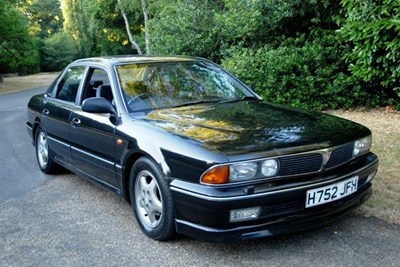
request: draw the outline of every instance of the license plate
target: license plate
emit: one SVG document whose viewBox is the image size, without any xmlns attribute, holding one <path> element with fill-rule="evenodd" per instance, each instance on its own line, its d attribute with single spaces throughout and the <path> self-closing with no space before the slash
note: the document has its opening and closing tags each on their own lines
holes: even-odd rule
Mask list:
<svg viewBox="0 0 400 267">
<path fill-rule="evenodd" d="M 327 203 L 343 198 L 356 192 L 358 185 L 358 176 L 347 179 L 344 181 L 326 186 L 310 190 L 307 191 L 306 199 L 306 203 L 305 207 L 307 208 Z"/>
</svg>

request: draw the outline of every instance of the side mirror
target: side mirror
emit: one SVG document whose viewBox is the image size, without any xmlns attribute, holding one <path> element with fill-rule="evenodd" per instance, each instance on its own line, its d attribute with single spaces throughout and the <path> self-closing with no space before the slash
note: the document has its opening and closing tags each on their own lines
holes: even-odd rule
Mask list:
<svg viewBox="0 0 400 267">
<path fill-rule="evenodd" d="M 93 113 L 105 113 L 116 114 L 116 111 L 113 105 L 106 99 L 102 97 L 92 97 L 84 100 L 82 106 L 82 110 L 86 112 Z"/>
</svg>

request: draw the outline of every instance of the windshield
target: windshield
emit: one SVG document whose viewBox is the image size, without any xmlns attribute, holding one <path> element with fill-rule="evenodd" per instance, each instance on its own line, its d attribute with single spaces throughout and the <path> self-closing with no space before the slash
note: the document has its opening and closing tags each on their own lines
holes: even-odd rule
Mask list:
<svg viewBox="0 0 400 267">
<path fill-rule="evenodd" d="M 220 102 L 237 100 L 255 96 L 235 79 L 214 64 L 196 61 L 197 62 L 180 62 L 120 65 L 116 67 L 119 82 L 129 110 L 129 112 L 133 112 L 148 111 L 156 109 L 170 108 L 197 104 L 201 103 Z"/>
</svg>

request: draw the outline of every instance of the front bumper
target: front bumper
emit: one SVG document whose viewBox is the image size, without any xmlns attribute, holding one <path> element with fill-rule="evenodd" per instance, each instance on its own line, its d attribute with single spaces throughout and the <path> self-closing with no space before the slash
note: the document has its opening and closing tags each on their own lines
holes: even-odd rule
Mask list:
<svg viewBox="0 0 400 267">
<path fill-rule="evenodd" d="M 314 227 L 333 220 L 367 200 L 372 194 L 371 184 L 368 179 L 375 175 L 379 164 L 376 155 L 370 153 L 354 162 L 322 176 L 303 178 L 298 181 L 293 179 L 289 182 L 278 185 L 264 182 L 252 185 L 245 185 L 225 187 L 216 187 L 200 185 L 178 180 L 174 180 L 171 184 L 171 191 L 174 199 L 176 219 L 176 232 L 199 239 L 218 242 L 225 242 L 259 238 L 299 231 Z M 342 199 L 329 203 L 309 208 L 305 208 L 306 191 L 345 180 L 354 176 L 359 176 L 357 192 Z M 249 221 L 233 223 L 229 222 L 229 210 L 261 206 L 261 213 L 258 219 Z"/>
</svg>

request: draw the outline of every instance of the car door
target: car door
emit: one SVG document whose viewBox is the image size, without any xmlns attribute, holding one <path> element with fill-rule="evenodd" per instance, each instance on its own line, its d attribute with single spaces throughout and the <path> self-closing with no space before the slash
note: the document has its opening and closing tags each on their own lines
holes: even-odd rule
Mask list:
<svg viewBox="0 0 400 267">
<path fill-rule="evenodd" d="M 55 85 L 53 90 L 50 95 L 45 95 L 46 101 L 42 109 L 41 124 L 47 133 L 49 146 L 57 158 L 66 162 L 71 163 L 72 159 L 70 151 L 70 137 L 69 128 L 71 111 L 74 109 L 78 89 L 83 79 L 86 67 L 82 66 L 75 66 L 67 69 Z"/>
<path fill-rule="evenodd" d="M 80 104 L 72 111 L 70 119 L 71 149 L 74 165 L 94 179 L 108 186 L 118 187 L 115 174 L 115 148 L 114 144 L 115 122 L 110 114 L 102 114 L 83 112 Z M 99 68 L 89 68 L 88 73 L 88 77 L 82 91 L 82 95 L 81 104 L 85 98 L 92 97 L 99 94 L 101 89 L 104 88 L 109 90 L 107 94 L 108 99 L 111 103 L 113 96 L 111 90 L 109 77 L 106 70 Z"/>
</svg>

